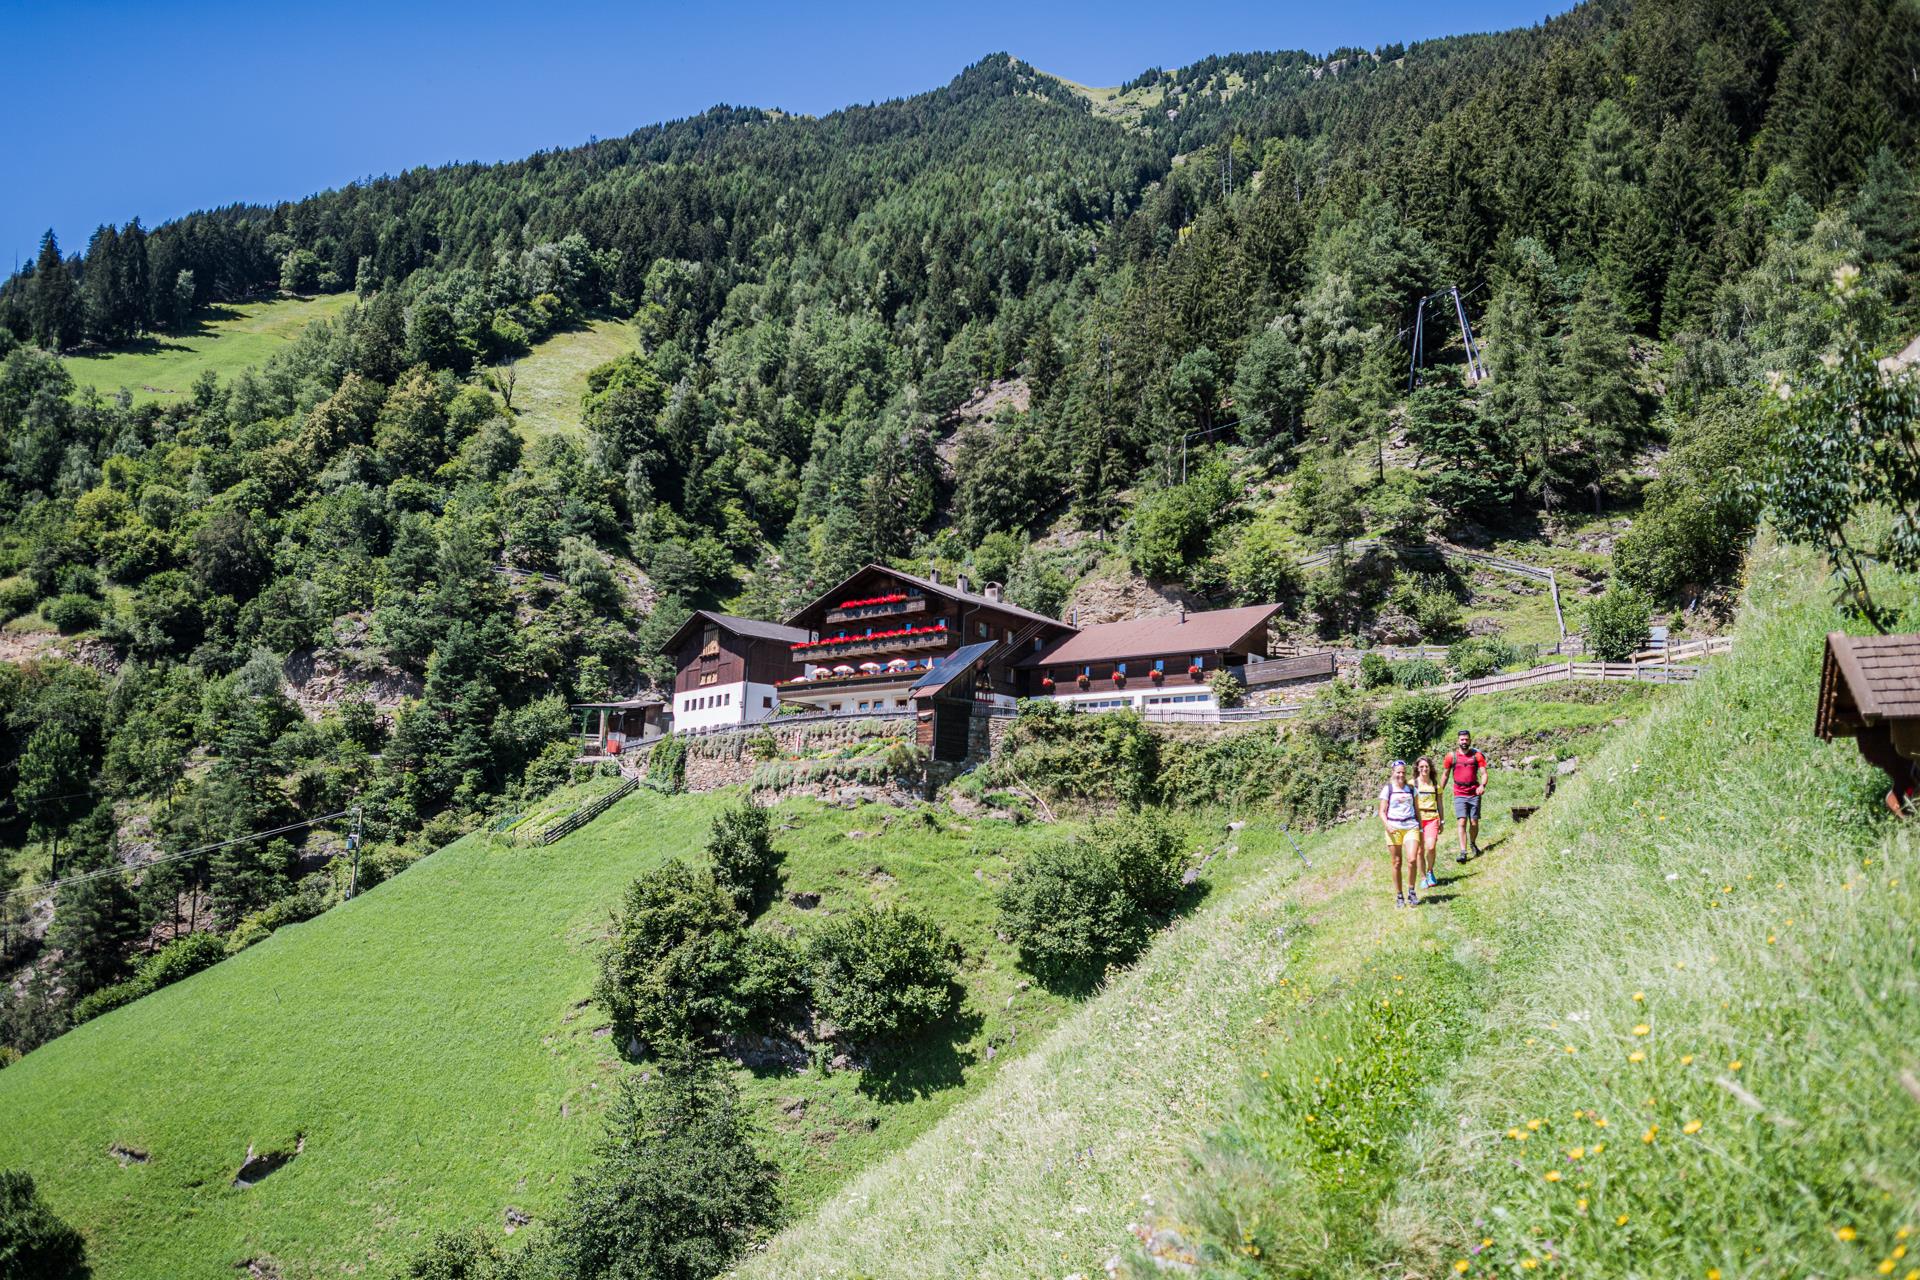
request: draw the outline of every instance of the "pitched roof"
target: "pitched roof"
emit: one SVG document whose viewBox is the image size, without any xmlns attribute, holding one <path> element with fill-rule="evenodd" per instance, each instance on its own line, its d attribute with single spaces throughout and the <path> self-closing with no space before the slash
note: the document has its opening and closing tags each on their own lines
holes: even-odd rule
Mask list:
<svg viewBox="0 0 1920 1280">
<path fill-rule="evenodd" d="M 1879 721 L 1920 719 L 1920 634 L 1859 636 L 1831 633 L 1827 638 L 1826 657 L 1823 668 L 1818 724 L 1822 737 L 1830 737 L 1834 730 L 1847 731 L 1841 722 L 1852 721 L 1868 725 Z"/>
<path fill-rule="evenodd" d="M 668 640 L 666 648 L 672 650 L 682 643 L 690 628 L 702 621 L 713 623 L 724 630 L 755 639 L 764 639 L 791 644 L 808 640 L 811 634 L 805 630 L 780 623 L 721 614 L 705 610 L 696 610 Z"/>
<path fill-rule="evenodd" d="M 815 608 L 833 603 L 835 598 L 857 579 L 870 572 L 881 572 L 917 586 L 924 590 L 967 603 L 990 608 L 1031 621 L 1052 623 L 1065 628 L 1068 624 L 1053 618 L 1021 608 L 1003 599 L 995 600 L 974 592 L 962 592 L 954 584 L 940 582 L 882 564 L 870 563 L 818 596 L 791 616 L 797 618 Z"/>
<path fill-rule="evenodd" d="M 1170 654 L 1197 653 L 1234 649 L 1237 643 L 1260 628 L 1280 609 L 1278 603 L 1220 610 L 1163 615 L 1088 626 L 1046 650 L 1023 661 L 1022 666 L 1082 664 Z"/>
</svg>

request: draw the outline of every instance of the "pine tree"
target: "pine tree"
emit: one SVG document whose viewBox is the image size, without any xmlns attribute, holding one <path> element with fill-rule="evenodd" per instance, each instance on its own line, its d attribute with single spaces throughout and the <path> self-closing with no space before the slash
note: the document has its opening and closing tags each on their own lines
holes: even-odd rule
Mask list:
<svg viewBox="0 0 1920 1280">
<path fill-rule="evenodd" d="M 33 340 L 42 347 L 58 351 L 74 344 L 81 336 L 82 313 L 78 292 L 71 272 L 62 257 L 53 231 L 49 229 L 43 236 L 31 283 L 30 314 Z"/>
</svg>

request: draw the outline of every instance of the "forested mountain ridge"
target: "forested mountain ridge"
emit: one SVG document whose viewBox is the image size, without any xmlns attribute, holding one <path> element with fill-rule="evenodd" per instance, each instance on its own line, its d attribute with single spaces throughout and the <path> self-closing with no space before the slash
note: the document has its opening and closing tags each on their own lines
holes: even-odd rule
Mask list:
<svg viewBox="0 0 1920 1280">
<path fill-rule="evenodd" d="M 1608 0 L 1528 30 L 1370 51 L 1231 55 L 1133 81 L 1137 115 L 1107 119 L 1074 87 L 1000 54 L 928 94 L 808 119 L 737 107 L 507 164 L 413 170 L 270 208 L 230 206 L 157 227 L 101 228 L 81 258 L 48 241 L 39 261 L 0 287 L 0 607 L 16 629 L 89 634 L 114 670 L 48 662 L 0 668 L 0 726 L 9 767 L 0 877 L 38 883 L 119 857 L 138 816 L 160 848 L 184 848 L 364 804 L 376 876 L 564 770 L 569 701 L 634 690 L 689 607 L 713 602 L 771 617 L 870 558 L 966 569 L 1046 612 L 1103 556 L 1211 601 L 1288 599 L 1293 623 L 1331 638 L 1362 634 L 1382 599 L 1433 591 L 1411 571 L 1296 578 L 1290 550 L 1368 531 L 1533 534 L 1596 504 L 1636 516 L 1614 559 L 1621 579 L 1676 602 L 1732 572 L 1754 515 L 1738 477 L 1765 452 L 1755 392 L 1761 373 L 1812 362 L 1840 325 L 1821 288 L 1842 263 L 1862 269 L 1858 313 L 1876 343 L 1914 323 L 1920 18 L 1895 0 L 1783 0 L 1756 8 L 1702 0 Z M 34 981 L 4 997 L 4 1041 L 31 1047 L 177 927 L 252 935 L 337 897 L 315 842 L 167 864 L 132 886 L 110 876 L 62 890 Z M 55 351 L 169 330 L 206 304 L 278 289 L 360 295 L 257 372 L 202 380 L 174 403 L 135 405 L 75 390 Z M 601 313 L 632 317 L 639 346 L 591 378 L 583 437 L 524 442 L 514 426 L 511 362 L 553 331 Z M 423 696 L 386 715 L 362 699 L 309 723 L 283 693 L 283 659 L 315 649 L 417 679 Z M 1439 360 L 1408 397 L 1406 329 L 1421 296 L 1453 284 L 1468 294 L 1495 376 L 1469 389 Z M 963 426 L 957 410 L 988 383 L 1023 384 L 1029 407 Z"/>
</svg>

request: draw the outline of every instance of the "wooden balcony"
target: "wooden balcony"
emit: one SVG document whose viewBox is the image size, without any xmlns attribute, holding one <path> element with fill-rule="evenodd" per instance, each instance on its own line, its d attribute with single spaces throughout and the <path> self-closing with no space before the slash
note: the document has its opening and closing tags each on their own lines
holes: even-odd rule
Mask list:
<svg viewBox="0 0 1920 1280">
<path fill-rule="evenodd" d="M 942 648 L 949 644 L 952 632 L 941 630 L 906 636 L 852 637 L 838 644 L 816 644 L 792 652 L 794 662 L 830 665 L 850 658 L 872 656 L 881 657 Z"/>
<path fill-rule="evenodd" d="M 924 597 L 910 597 L 905 600 L 853 608 L 834 607 L 824 614 L 824 625 L 844 625 L 925 612 L 928 603 Z"/>
</svg>

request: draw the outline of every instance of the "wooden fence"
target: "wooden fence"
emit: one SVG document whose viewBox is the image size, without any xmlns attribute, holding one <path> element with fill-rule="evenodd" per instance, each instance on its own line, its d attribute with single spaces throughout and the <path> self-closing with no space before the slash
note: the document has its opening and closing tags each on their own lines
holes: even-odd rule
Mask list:
<svg viewBox="0 0 1920 1280">
<path fill-rule="evenodd" d="M 590 801 L 561 820 L 538 833 L 533 842 L 539 845 L 546 845 L 554 842 L 587 824 L 617 801 L 635 790 L 638 782 L 633 776 L 623 776 L 622 781 L 612 790 Z"/>
</svg>

